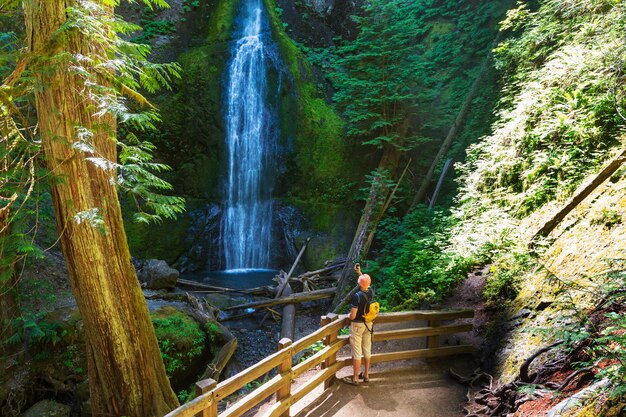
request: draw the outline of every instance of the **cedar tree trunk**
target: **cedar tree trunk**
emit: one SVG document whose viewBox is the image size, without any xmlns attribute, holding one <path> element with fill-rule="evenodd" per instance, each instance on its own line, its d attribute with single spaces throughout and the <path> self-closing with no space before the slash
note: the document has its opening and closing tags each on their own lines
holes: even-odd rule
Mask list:
<svg viewBox="0 0 626 417">
<path fill-rule="evenodd" d="M 83 78 L 76 74 L 67 61 L 56 61 L 54 71 L 37 55 L 30 68 L 42 84 L 35 97 L 43 150 L 51 177 L 51 190 L 61 244 L 74 294 L 84 323 L 92 410 L 94 415 L 139 417 L 164 415 L 179 404 L 167 378 L 147 306 L 131 262 L 115 182 L 116 172 L 95 166 L 87 157 L 98 156 L 116 162 L 115 119 L 110 113 L 98 116 L 96 104 L 86 92 L 90 91 Z M 78 5 L 78 0 L 31 0 L 24 3 L 29 50 L 35 53 L 45 52 L 51 54 L 66 53 L 91 57 L 97 60 L 106 54 L 101 45 L 75 30 L 57 36 L 59 27 L 67 21 L 66 8 Z M 89 128 L 93 133 L 92 142 L 96 155 L 74 149 L 72 145 L 77 141 L 77 127 Z M 78 213 L 85 213 L 97 209 L 103 223 L 97 227 L 76 217 Z M 82 61 L 85 70 L 90 71 L 90 62 Z"/>
</svg>

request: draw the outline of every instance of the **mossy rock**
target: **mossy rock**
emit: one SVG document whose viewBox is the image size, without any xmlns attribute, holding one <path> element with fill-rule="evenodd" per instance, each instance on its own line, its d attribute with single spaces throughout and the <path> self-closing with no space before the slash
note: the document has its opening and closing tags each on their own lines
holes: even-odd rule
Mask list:
<svg viewBox="0 0 626 417">
<path fill-rule="evenodd" d="M 168 376 L 173 379 L 185 372 L 193 362 L 195 358 L 200 357 L 205 350 L 206 344 L 206 334 L 198 323 L 185 313 L 171 306 L 164 306 L 154 311 L 151 316 L 163 360 Z"/>
<path fill-rule="evenodd" d="M 71 407 L 67 405 L 59 403 L 55 401 L 47 400 L 43 400 L 30 407 L 26 412 L 22 414 L 22 417 L 69 417 L 71 412 Z"/>
<path fill-rule="evenodd" d="M 304 55 L 285 31 L 274 0 L 265 0 L 273 37 L 278 47 L 281 58 L 293 81 L 295 95 L 283 94 L 280 107 L 281 131 L 283 136 L 294 136 L 293 162 L 284 175 L 289 177 L 293 193 L 303 196 L 323 190 L 325 182 L 339 178 L 351 178 L 354 170 L 353 166 L 345 164 L 347 153 L 344 131 L 344 122 L 330 104 L 326 102 L 323 91 L 316 85 L 316 79 L 311 66 Z"/>
</svg>

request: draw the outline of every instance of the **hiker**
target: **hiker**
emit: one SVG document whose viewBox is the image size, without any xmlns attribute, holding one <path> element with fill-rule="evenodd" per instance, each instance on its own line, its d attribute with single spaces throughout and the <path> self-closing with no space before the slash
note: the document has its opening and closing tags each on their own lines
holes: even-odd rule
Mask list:
<svg viewBox="0 0 626 417">
<path fill-rule="evenodd" d="M 374 300 L 374 291 L 370 288 L 371 278 L 368 274 L 363 274 L 358 263 L 353 267 L 358 276 L 358 283 L 360 291 L 355 294 L 352 299 L 349 317 L 351 321 L 350 330 L 350 341 L 352 353 L 353 369 L 353 377 L 344 377 L 343 381 L 349 384 L 358 385 L 358 378 L 362 376 L 363 382 L 369 382 L 369 373 L 373 326 L 373 322 L 365 322 L 363 317 L 368 300 Z M 364 368 L 364 372 L 360 375 L 361 358 L 363 358 Z"/>
</svg>

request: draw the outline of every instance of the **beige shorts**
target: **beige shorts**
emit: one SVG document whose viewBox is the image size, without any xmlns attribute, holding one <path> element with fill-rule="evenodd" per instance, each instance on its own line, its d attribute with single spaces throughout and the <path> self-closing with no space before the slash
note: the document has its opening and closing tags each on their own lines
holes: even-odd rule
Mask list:
<svg viewBox="0 0 626 417">
<path fill-rule="evenodd" d="M 352 357 L 359 360 L 363 357 L 370 359 L 371 355 L 372 333 L 367 329 L 365 323 L 359 322 L 352 322 L 350 325 L 350 340 L 352 355 Z M 373 323 L 367 323 L 367 328 L 372 329 Z"/>
</svg>

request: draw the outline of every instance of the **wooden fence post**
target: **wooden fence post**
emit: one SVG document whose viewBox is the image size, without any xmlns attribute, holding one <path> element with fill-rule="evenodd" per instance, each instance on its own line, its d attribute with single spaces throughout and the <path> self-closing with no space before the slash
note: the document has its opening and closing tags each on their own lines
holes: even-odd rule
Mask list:
<svg viewBox="0 0 626 417">
<path fill-rule="evenodd" d="M 440 346 L 440 338 L 439 334 L 434 336 L 429 336 L 427 339 L 427 348 L 439 348 Z M 439 327 L 441 323 L 440 322 L 439 320 L 430 320 L 428 323 L 429 327 Z"/>
<path fill-rule="evenodd" d="M 283 386 L 277 390 L 276 395 L 276 401 L 280 402 L 288 398 L 291 394 L 291 385 L 292 381 L 291 374 L 293 355 L 293 351 L 278 367 L 278 373 L 281 375 L 287 373 L 287 379 Z M 284 338 L 279 341 L 278 350 L 281 350 L 292 345 L 292 341 L 288 338 Z M 290 407 L 288 407 L 284 413 L 279 416 L 281 417 L 290 417 Z"/>
<path fill-rule="evenodd" d="M 196 398 L 197 397 L 208 392 L 216 387 L 217 383 L 214 379 L 207 379 L 196 382 L 195 387 Z M 195 417 L 218 417 L 217 401 L 214 399 L 210 406 L 199 413 L 196 414 Z"/>
<path fill-rule="evenodd" d="M 335 342 L 338 336 L 338 332 L 331 334 L 324 339 L 324 345 L 328 346 Z M 326 359 L 323 364 L 323 368 L 325 369 L 336 363 L 336 353 Z M 338 315 L 334 313 L 330 313 L 326 316 L 322 316 L 322 324 L 325 318 L 327 322 L 326 324 L 332 323 L 338 319 Z M 329 388 L 333 383 L 336 378 L 333 374 L 333 376 L 324 381 L 324 389 Z"/>
<path fill-rule="evenodd" d="M 324 327 L 325 326 L 330 323 L 330 321 L 329 317 L 325 315 L 326 316 L 321 316 L 320 323 L 320 328 Z M 326 369 L 326 361 L 323 361 L 321 365 L 321 369 Z M 326 347 L 328 344 L 328 337 L 327 337 L 323 339 L 323 342 Z"/>
</svg>

